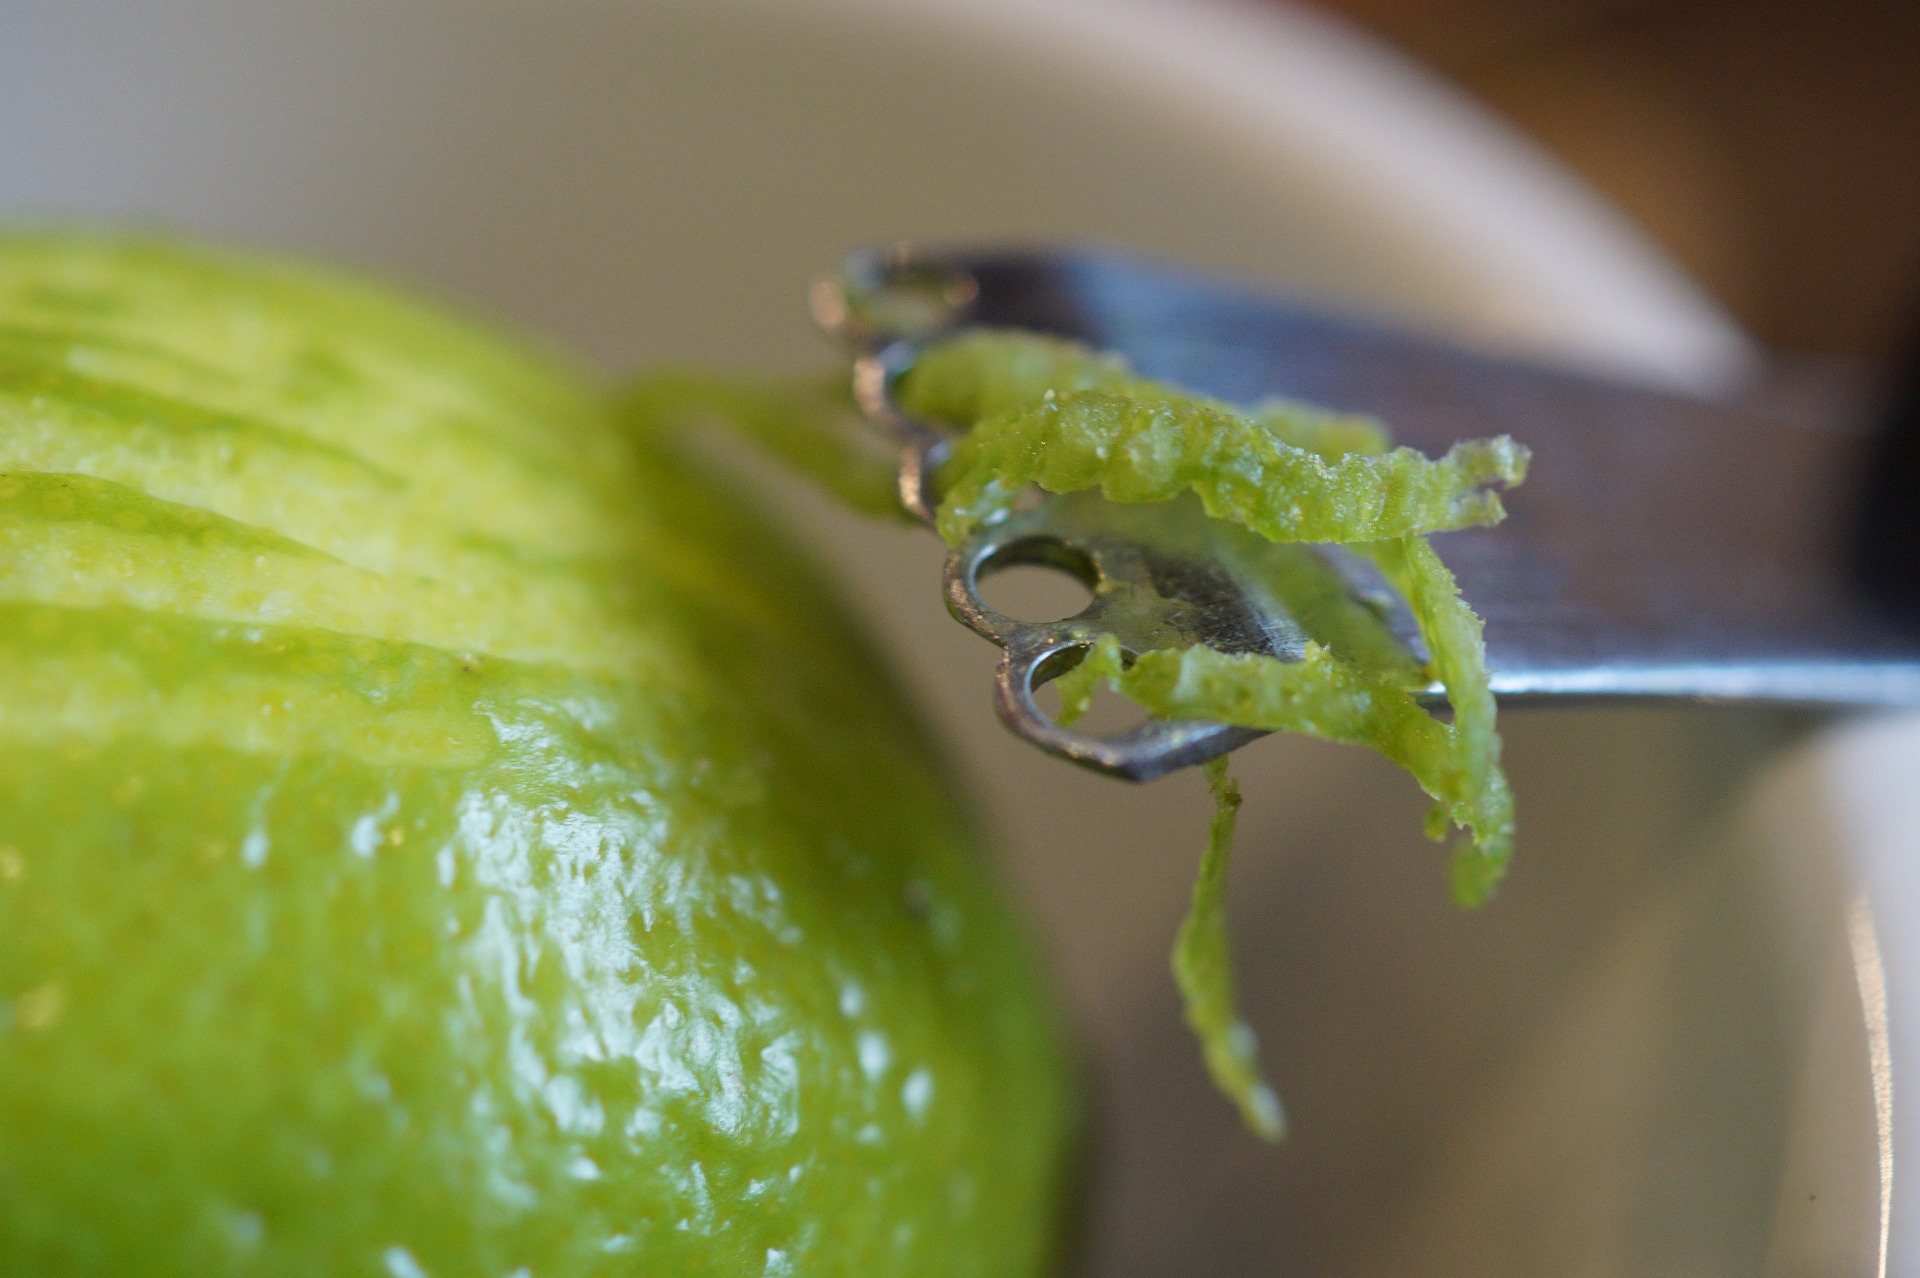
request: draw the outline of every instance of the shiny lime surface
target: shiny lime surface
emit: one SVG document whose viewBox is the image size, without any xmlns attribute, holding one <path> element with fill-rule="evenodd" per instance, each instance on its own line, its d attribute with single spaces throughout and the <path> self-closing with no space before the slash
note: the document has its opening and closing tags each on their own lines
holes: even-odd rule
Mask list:
<svg viewBox="0 0 1920 1278">
<path fill-rule="evenodd" d="M 1026 1275 L 1044 1272 L 1052 1246 L 1071 1109 L 1060 1038 L 1026 950 L 921 734 L 811 569 L 722 481 L 612 430 L 599 388 L 576 371 L 379 289 L 302 267 L 134 237 L 0 234 L 0 1274 L 559 1278 L 575 1275 Z"/>
</svg>

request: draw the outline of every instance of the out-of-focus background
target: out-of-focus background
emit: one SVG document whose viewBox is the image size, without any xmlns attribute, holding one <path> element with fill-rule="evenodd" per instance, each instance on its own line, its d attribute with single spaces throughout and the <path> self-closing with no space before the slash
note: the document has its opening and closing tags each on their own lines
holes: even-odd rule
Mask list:
<svg viewBox="0 0 1920 1278">
<path fill-rule="evenodd" d="M 1920 321 L 1920 5 L 1908 0 L 1316 0 L 1319 7 L 1359 23 L 1445 74 L 1557 154 L 1634 218 L 1763 341 L 1792 350 L 1872 357 L 1885 355 Z"/>
</svg>

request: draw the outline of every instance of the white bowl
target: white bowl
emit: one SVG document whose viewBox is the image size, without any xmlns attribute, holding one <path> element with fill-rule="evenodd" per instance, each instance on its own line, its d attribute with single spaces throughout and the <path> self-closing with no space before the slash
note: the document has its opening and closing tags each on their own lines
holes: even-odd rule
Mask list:
<svg viewBox="0 0 1920 1278">
<path fill-rule="evenodd" d="M 756 362 L 819 358 L 799 305 L 803 282 L 850 247 L 894 239 L 1098 239 L 1400 314 L 1460 335 L 1694 386 L 1726 385 L 1752 359 L 1746 341 L 1636 233 L 1546 159 L 1424 75 L 1356 35 L 1294 9 L 1130 0 L 358 0 L 298 8 L 221 0 L 17 0 L 0 12 L 0 210 L 162 221 L 359 262 L 509 316 L 618 367 L 661 356 Z M 1197 853 L 1206 807 L 1191 777 L 1133 790 L 1048 762 L 1001 734 L 987 708 L 991 652 L 943 616 L 930 538 L 858 525 L 792 493 L 983 795 L 1104 1078 L 1103 1146 L 1087 1230 L 1094 1274 L 1871 1274 L 1882 1246 L 1884 1096 L 1873 1086 L 1876 1041 L 1854 982 L 1876 953 L 1849 895 L 1848 849 L 1884 846 L 1883 868 L 1920 843 L 1888 802 L 1920 734 L 1895 724 L 1785 749 L 1795 727 L 1778 716 L 1674 711 L 1515 715 L 1508 750 L 1524 814 L 1521 862 L 1500 902 L 1473 917 L 1452 912 L 1412 787 L 1374 760 L 1304 742 L 1268 742 L 1244 752 L 1249 803 L 1234 899 L 1243 987 L 1296 1125 L 1279 1151 L 1258 1146 L 1206 1086 L 1163 962 Z M 1880 907 L 1920 902 L 1912 883 Z"/>
</svg>

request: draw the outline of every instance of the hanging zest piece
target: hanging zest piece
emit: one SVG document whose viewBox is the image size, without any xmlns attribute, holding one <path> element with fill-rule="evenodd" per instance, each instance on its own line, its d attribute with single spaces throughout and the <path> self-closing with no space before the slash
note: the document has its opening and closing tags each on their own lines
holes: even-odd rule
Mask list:
<svg viewBox="0 0 1920 1278">
<path fill-rule="evenodd" d="M 1264 1139 L 1277 1142 L 1285 1132 L 1284 1113 L 1278 1097 L 1258 1064 L 1256 1035 L 1238 1013 L 1225 916 L 1225 887 L 1232 842 L 1242 798 L 1238 785 L 1229 775 L 1226 755 L 1202 764 L 1215 805 L 1203 859 L 1173 951 L 1172 966 L 1190 1026 L 1200 1041 L 1206 1065 L 1217 1087 L 1236 1105 L 1249 1128 Z M 1086 713 L 1098 681 L 1124 679 L 1123 656 L 1110 635 L 1100 641 L 1084 661 L 1060 680 L 1061 722 L 1070 725 Z"/>
<path fill-rule="evenodd" d="M 1227 773 L 1227 758 L 1222 756 L 1202 765 L 1216 803 L 1205 852 L 1193 889 L 1189 911 L 1177 935 L 1171 965 L 1184 1002 L 1188 1022 L 1200 1041 L 1208 1070 L 1219 1089 L 1236 1104 L 1246 1124 L 1263 1139 L 1276 1142 L 1284 1135 L 1285 1121 L 1279 1098 L 1260 1070 L 1255 1033 L 1238 1013 L 1225 916 L 1225 886 L 1233 836 L 1242 799 L 1238 786 Z"/>
</svg>

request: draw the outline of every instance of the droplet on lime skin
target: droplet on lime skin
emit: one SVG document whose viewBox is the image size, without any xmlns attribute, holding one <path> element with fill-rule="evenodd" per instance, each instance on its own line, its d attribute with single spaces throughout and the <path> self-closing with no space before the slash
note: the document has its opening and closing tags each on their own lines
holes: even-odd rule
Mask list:
<svg viewBox="0 0 1920 1278">
<path fill-rule="evenodd" d="M 300 265 L 111 235 L 0 235 L 0 1004 L 0 1273 L 92 1275 L 680 1275 L 1033 1275 L 1048 1268 L 1073 1109 L 1059 1032 L 1023 944 L 920 732 L 813 570 L 740 499 L 657 441 L 622 439 L 590 377 L 387 291 Z"/>
</svg>

